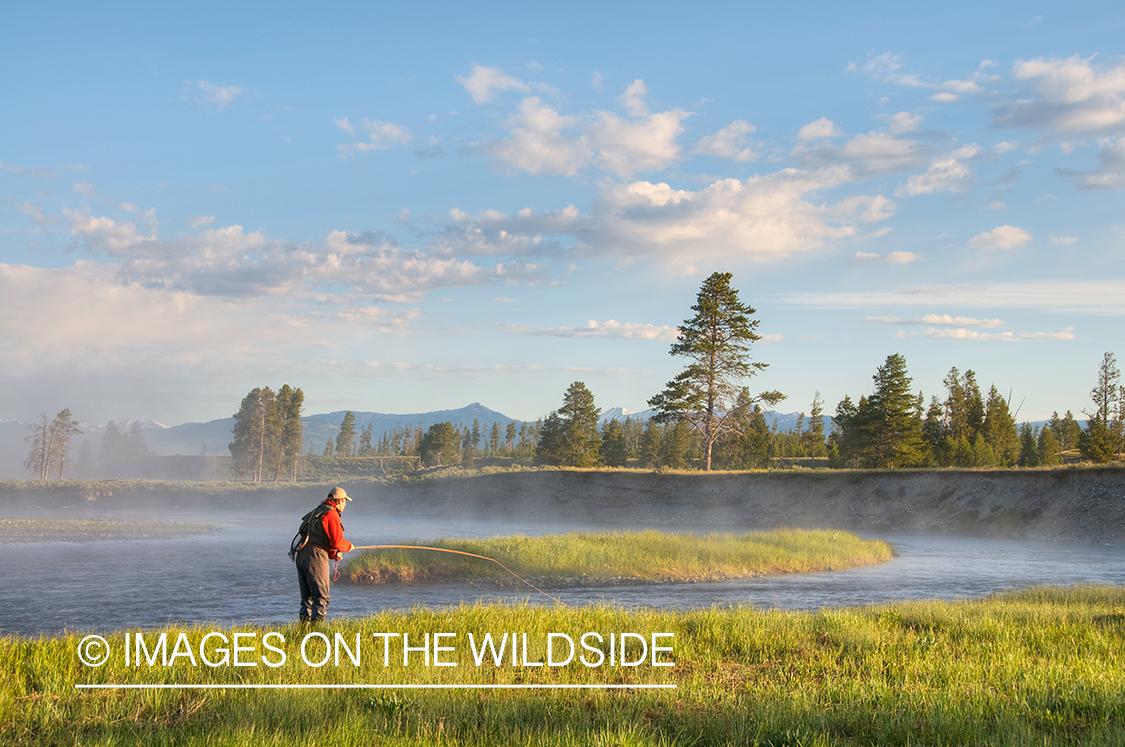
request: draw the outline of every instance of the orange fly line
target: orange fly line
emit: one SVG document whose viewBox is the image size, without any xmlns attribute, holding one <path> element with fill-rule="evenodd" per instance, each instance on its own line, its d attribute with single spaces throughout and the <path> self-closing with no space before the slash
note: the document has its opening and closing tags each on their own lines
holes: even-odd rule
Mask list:
<svg viewBox="0 0 1125 747">
<path fill-rule="evenodd" d="M 564 602 L 544 591 L 517 574 L 494 558 L 462 551 L 442 548 L 401 545 L 372 545 L 368 546 L 354 546 L 353 549 L 360 550 L 395 549 L 424 550 L 454 554 L 486 560 L 496 564 L 504 570 L 528 586 L 563 606 L 567 606 Z"/>
</svg>

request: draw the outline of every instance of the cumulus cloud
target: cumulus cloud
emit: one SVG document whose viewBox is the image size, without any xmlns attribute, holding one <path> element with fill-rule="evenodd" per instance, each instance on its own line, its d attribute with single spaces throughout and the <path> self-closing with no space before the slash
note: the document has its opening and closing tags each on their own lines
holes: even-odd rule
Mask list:
<svg viewBox="0 0 1125 747">
<path fill-rule="evenodd" d="M 682 120 L 691 114 L 678 109 L 649 113 L 643 98 L 646 89 L 642 81 L 636 80 L 620 98 L 631 113 L 631 117 L 622 117 L 612 112 L 598 111 L 584 115 L 563 115 L 537 97 L 526 97 L 521 102 L 516 113 L 504 120 L 509 134 L 503 139 L 474 143 L 476 148 L 492 157 L 494 169 L 500 171 L 522 171 L 533 174 L 577 175 L 591 165 L 626 179 L 637 173 L 662 169 L 680 160 L 682 151 L 677 139 L 683 131 Z"/>
<path fill-rule="evenodd" d="M 1017 61 L 1012 70 L 1013 79 L 1030 83 L 1036 92 L 1034 97 L 1002 102 L 993 109 L 993 123 L 998 126 L 1025 126 L 1055 131 L 1093 134 L 1125 131 L 1125 62 L 1114 66 L 1094 65 L 1091 58 L 1072 57 L 1066 58 L 1041 58 Z"/>
<path fill-rule="evenodd" d="M 632 116 L 637 118 L 646 117 L 650 114 L 649 108 L 645 97 L 648 92 L 647 87 L 642 80 L 636 79 L 628 86 L 620 98 L 620 102 Z"/>
<path fill-rule="evenodd" d="M 533 253 L 560 246 L 550 237 L 565 237 L 576 243 L 569 251 L 579 256 L 658 257 L 675 264 L 730 257 L 764 260 L 823 247 L 827 242 L 861 237 L 861 224 L 885 220 L 893 214 L 896 205 L 882 196 L 854 195 L 831 204 L 813 198 L 817 192 L 846 182 L 847 169 L 835 167 L 813 172 L 790 169 L 740 180 L 724 178 L 698 190 L 676 189 L 667 184 L 644 181 L 605 185 L 589 215 L 572 206 L 560 210 L 538 213 L 528 209 L 511 216 L 492 210 L 473 215 L 454 213 L 455 225 L 441 238 L 443 250 L 451 254 L 500 253 L 517 246 Z"/>
<path fill-rule="evenodd" d="M 681 149 L 676 140 L 683 130 L 682 122 L 690 113 L 680 110 L 670 110 L 652 114 L 640 119 L 626 120 L 610 112 L 599 112 L 597 120 L 590 129 L 590 134 L 597 148 L 596 165 L 619 176 L 628 177 L 635 173 L 663 169 L 680 159 Z"/>
<path fill-rule="evenodd" d="M 576 175 L 592 160 L 594 147 L 587 135 L 571 136 L 563 133 L 579 125 L 577 118 L 560 115 L 557 110 L 545 105 L 536 97 L 527 97 L 519 105 L 519 113 L 508 118 L 509 136 L 501 141 L 482 144 L 482 148 L 491 155 L 503 166 L 533 174 L 551 174 Z"/>
<path fill-rule="evenodd" d="M 961 148 L 954 152 L 939 157 L 932 161 L 925 173 L 910 176 L 905 184 L 898 187 L 895 194 L 913 196 L 937 193 L 953 193 L 965 191 L 972 184 L 974 173 L 967 163 L 981 152 L 980 146 L 973 144 Z"/>
<path fill-rule="evenodd" d="M 241 87 L 232 85 L 222 86 L 215 85 L 206 80 L 193 81 L 185 80 L 181 97 L 185 100 L 200 106 L 222 110 L 246 93 Z"/>
<path fill-rule="evenodd" d="M 853 179 L 863 179 L 885 174 L 911 170 L 925 165 L 928 153 L 921 143 L 914 139 L 899 137 L 889 132 L 877 130 L 855 136 L 838 146 L 826 140 L 800 142 L 791 153 L 806 167 L 815 168 L 834 163 L 847 165 L 851 170 Z"/>
<path fill-rule="evenodd" d="M 761 155 L 754 150 L 749 136 L 756 131 L 756 127 L 752 124 L 743 120 L 736 120 L 712 135 L 700 138 L 692 152 L 697 154 L 712 155 L 733 160 L 739 162 L 757 160 Z"/>
<path fill-rule="evenodd" d="M 337 145 L 337 149 L 345 158 L 355 152 L 361 152 L 375 150 L 387 150 L 397 145 L 408 145 L 413 141 L 413 136 L 410 130 L 399 125 L 379 120 L 362 119 L 361 129 L 368 134 L 368 140 L 353 143 Z M 357 129 L 345 118 L 335 120 L 338 127 L 354 137 Z"/>
<path fill-rule="evenodd" d="M 1027 243 L 1033 238 L 1031 233 L 1021 228 L 1008 225 L 1004 225 L 979 234 L 968 241 L 968 245 L 975 248 L 992 249 L 1006 249 L 1018 247 Z"/>
<path fill-rule="evenodd" d="M 498 67 L 486 67 L 475 63 L 469 76 L 456 76 L 455 80 L 460 83 L 471 96 L 475 103 L 480 104 L 489 102 L 497 92 L 510 90 L 523 91 L 531 90 L 528 84 L 505 73 Z"/>
<path fill-rule="evenodd" d="M 677 328 L 666 325 L 620 322 L 611 319 L 604 322 L 589 320 L 585 325 L 578 327 L 536 328 L 521 325 L 499 324 L 498 326 L 514 333 L 535 336 L 570 338 L 590 338 L 631 339 L 673 341 L 679 337 Z"/>
<path fill-rule="evenodd" d="M 842 133 L 836 123 L 824 117 L 821 118 L 804 126 L 798 131 L 798 140 L 829 139 L 840 136 Z"/>
</svg>

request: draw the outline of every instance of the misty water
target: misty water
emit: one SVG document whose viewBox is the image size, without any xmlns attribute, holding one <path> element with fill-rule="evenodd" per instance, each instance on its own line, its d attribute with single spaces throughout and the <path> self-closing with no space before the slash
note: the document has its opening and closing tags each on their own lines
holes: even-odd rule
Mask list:
<svg viewBox="0 0 1125 747">
<path fill-rule="evenodd" d="M 51 634 L 63 631 L 108 630 L 129 626 L 152 627 L 173 623 L 274 625 L 295 620 L 298 606 L 297 577 L 286 550 L 303 510 L 235 511 L 182 511 L 158 516 L 149 511 L 75 509 L 50 513 L 58 518 L 155 519 L 215 524 L 218 531 L 169 539 L 77 543 L 53 542 L 0 545 L 0 563 L 4 569 L 5 602 L 0 608 L 0 634 Z M 885 565 L 834 572 L 766 577 L 727 582 L 551 590 L 567 604 L 607 603 L 677 609 L 735 605 L 802 610 L 881 603 L 899 600 L 975 598 L 997 591 L 1042 584 L 1125 583 L 1125 547 L 1074 543 L 860 533 L 892 542 L 899 556 Z M 447 537 L 476 537 L 518 533 L 533 535 L 564 531 L 637 529 L 649 527 L 639 518 L 632 524 L 583 525 L 549 522 L 408 516 L 385 517 L 350 508 L 344 515 L 346 535 L 355 545 L 381 544 Z M 554 604 L 530 588 L 500 590 L 465 584 L 402 586 L 360 586 L 333 584 L 329 617 L 360 616 L 383 610 L 408 610 L 416 606 L 441 607 L 477 602 Z M 728 532 L 754 529 L 727 526 L 655 527 L 669 531 Z M 0 512 L 12 516 L 48 516 L 43 511 Z"/>
</svg>

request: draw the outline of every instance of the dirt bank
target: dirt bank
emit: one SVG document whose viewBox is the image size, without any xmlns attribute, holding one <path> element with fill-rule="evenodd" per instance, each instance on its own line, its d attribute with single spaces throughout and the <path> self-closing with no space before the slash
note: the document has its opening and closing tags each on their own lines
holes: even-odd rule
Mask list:
<svg viewBox="0 0 1125 747">
<path fill-rule="evenodd" d="M 740 474 L 665 474 L 586 471 L 556 471 L 503 474 L 387 485 L 376 492 L 380 506 L 393 512 L 438 512 L 444 515 L 532 516 L 580 521 L 622 522 L 634 525 L 724 524 L 739 527 L 768 528 L 782 526 L 805 528 L 831 527 L 859 531 L 978 535 L 1091 542 L 1125 543 L 1125 470 L 1109 468 L 1038 471 L 795 472 Z"/>
</svg>

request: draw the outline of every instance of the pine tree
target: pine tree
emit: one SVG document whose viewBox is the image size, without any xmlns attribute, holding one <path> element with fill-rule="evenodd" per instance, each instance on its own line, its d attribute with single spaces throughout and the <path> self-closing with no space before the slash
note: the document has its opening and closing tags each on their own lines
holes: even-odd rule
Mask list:
<svg viewBox="0 0 1125 747">
<path fill-rule="evenodd" d="M 254 389 L 244 397 L 239 409 L 234 416 L 235 423 L 232 429 L 233 440 L 228 446 L 237 470 L 249 476 L 253 482 L 260 482 L 267 467 L 273 467 L 282 434 L 282 420 L 278 412 L 276 396 L 269 387 Z"/>
<path fill-rule="evenodd" d="M 1054 434 L 1054 431 L 1049 427 L 1045 426 L 1040 432 L 1038 437 L 1037 450 L 1038 464 L 1041 466 L 1055 466 L 1061 463 L 1061 447 Z"/>
<path fill-rule="evenodd" d="M 861 425 L 867 434 L 864 462 L 868 467 L 883 468 L 906 467 L 924 464 L 926 457 L 921 431 L 920 404 L 910 390 L 912 380 L 907 374 L 905 357 L 897 353 L 889 356 L 873 377 L 875 384 L 874 391 L 869 401 L 871 408 L 871 418 Z"/>
<path fill-rule="evenodd" d="M 278 480 L 281 473 L 287 473 L 291 482 L 296 482 L 297 467 L 303 442 L 303 425 L 301 419 L 304 395 L 300 388 L 293 388 L 286 384 L 279 390 L 276 402 L 281 423 L 280 428 L 279 445 L 274 473 L 274 482 Z"/>
<path fill-rule="evenodd" d="M 1035 467 L 1040 465 L 1038 442 L 1038 432 L 1030 423 L 1024 422 L 1019 429 L 1020 451 L 1018 461 L 1018 465 L 1022 467 Z"/>
<path fill-rule="evenodd" d="M 593 395 L 583 382 L 573 382 L 565 394 L 562 407 L 553 415 L 556 422 L 548 422 L 552 431 L 548 434 L 548 423 L 544 425 L 536 450 L 537 460 L 548 464 L 578 467 L 594 467 L 601 463 L 601 438 L 597 426 L 600 409 L 596 407 Z"/>
<path fill-rule="evenodd" d="M 638 457 L 642 465 L 650 469 L 659 466 L 659 458 L 662 434 L 662 428 L 655 420 L 650 418 L 647 422 L 643 431 L 640 443 Z"/>
<path fill-rule="evenodd" d="M 460 448 L 461 438 L 452 424 L 448 422 L 442 422 L 431 426 L 420 440 L 419 452 L 423 465 L 427 467 L 459 464 L 461 460 Z"/>
<path fill-rule="evenodd" d="M 665 390 L 648 401 L 649 406 L 658 411 L 657 419 L 661 422 L 686 421 L 703 439 L 705 469 L 710 470 L 713 445 L 721 435 L 733 426 L 728 417 L 743 386 L 743 382 L 769 365 L 750 360 L 750 346 L 761 338 L 755 331 L 759 322 L 751 317 L 756 310 L 738 300 L 738 291 L 730 287 L 731 273 L 714 272 L 703 284 L 697 296 L 697 303 L 690 308 L 697 313 L 679 326 L 679 337 L 670 350 L 670 355 L 685 357 L 691 361 L 687 368 L 666 386 Z M 767 391 L 754 398 L 772 405 L 785 397 L 779 391 Z"/>
<path fill-rule="evenodd" d="M 994 455 L 996 466 L 1009 467 L 1015 464 L 1021 453 L 1020 440 L 1014 418 L 1011 414 L 1008 403 L 999 393 L 994 384 L 989 391 L 983 427 L 983 433 Z"/>
<path fill-rule="evenodd" d="M 31 443 L 28 456 L 25 460 L 24 465 L 27 470 L 33 474 L 37 475 L 39 480 L 47 481 L 52 464 L 52 458 L 53 450 L 51 440 L 52 435 L 51 424 L 46 413 L 43 413 L 39 422 L 31 426 L 32 433 L 25 440 Z"/>
<path fill-rule="evenodd" d="M 614 419 L 606 422 L 603 426 L 602 433 L 602 439 L 600 451 L 604 464 L 610 467 L 624 467 L 627 461 L 627 454 L 625 433 L 621 423 Z"/>
<path fill-rule="evenodd" d="M 343 419 L 336 437 L 335 450 L 336 456 L 343 457 L 348 457 L 353 456 L 355 433 L 355 414 L 351 411 L 347 411 Z"/>
</svg>

